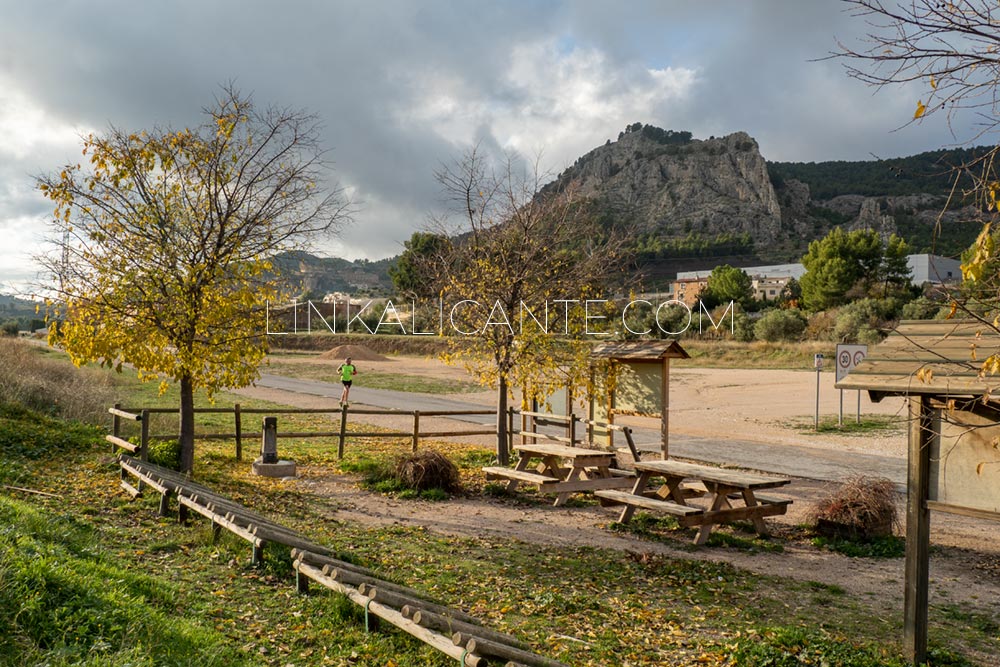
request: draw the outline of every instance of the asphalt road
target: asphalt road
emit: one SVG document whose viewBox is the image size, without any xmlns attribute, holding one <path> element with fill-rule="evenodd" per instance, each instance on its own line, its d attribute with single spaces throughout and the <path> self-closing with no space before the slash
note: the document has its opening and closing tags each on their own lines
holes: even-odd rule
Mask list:
<svg viewBox="0 0 1000 667">
<path fill-rule="evenodd" d="M 671 455 L 686 459 L 762 471 L 782 475 L 818 480 L 841 481 L 854 474 L 875 474 L 889 478 L 899 486 L 906 487 L 906 458 L 864 454 L 825 448 L 763 443 L 747 439 L 720 439 L 671 434 L 669 443 Z M 468 410 L 483 409 L 482 405 L 442 396 L 369 388 L 355 384 L 351 390 L 351 402 L 377 408 L 429 411 L 440 410 Z M 339 400 L 342 389 L 341 384 L 266 374 L 257 381 L 258 386 Z M 633 432 L 639 450 L 659 451 L 659 430 L 638 428 Z M 451 419 L 492 426 L 496 418 L 485 416 L 456 416 Z"/>
</svg>

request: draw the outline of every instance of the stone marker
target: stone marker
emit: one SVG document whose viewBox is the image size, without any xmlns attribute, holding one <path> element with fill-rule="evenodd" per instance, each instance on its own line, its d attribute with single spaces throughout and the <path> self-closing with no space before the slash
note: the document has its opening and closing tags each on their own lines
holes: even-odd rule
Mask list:
<svg viewBox="0 0 1000 667">
<path fill-rule="evenodd" d="M 263 421 L 261 455 L 252 463 L 252 470 L 254 474 L 271 477 L 294 477 L 296 473 L 296 465 L 294 461 L 288 460 L 279 460 L 277 453 L 277 417 L 265 417 Z"/>
</svg>

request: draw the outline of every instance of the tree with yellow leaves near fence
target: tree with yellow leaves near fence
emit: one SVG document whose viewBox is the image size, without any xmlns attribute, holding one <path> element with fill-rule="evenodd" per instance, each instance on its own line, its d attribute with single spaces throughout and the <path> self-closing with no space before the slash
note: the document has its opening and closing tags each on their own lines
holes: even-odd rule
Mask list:
<svg viewBox="0 0 1000 667">
<path fill-rule="evenodd" d="M 620 243 L 613 232 L 598 223 L 592 205 L 570 189 L 541 188 L 541 173 L 536 169 L 509 155 L 493 161 L 476 147 L 436 176 L 454 210 L 440 221 L 441 232 L 453 240 L 432 257 L 424 258 L 424 272 L 434 280 L 444 303 L 445 331 L 450 337 L 446 361 L 463 364 L 483 384 L 497 389 L 497 456 L 501 464 L 508 463 L 507 408 L 511 387 L 523 388 L 526 399 L 548 397 L 555 389 L 584 386 L 589 378 L 588 357 L 592 341 L 610 336 L 615 323 L 602 312 L 601 286 L 618 270 Z M 456 216 L 461 221 L 459 229 L 444 230 Z"/>
<path fill-rule="evenodd" d="M 301 111 L 275 108 L 262 109 L 228 85 L 205 112 L 205 123 L 193 129 L 129 132 L 113 127 L 101 135 L 89 135 L 83 139 L 84 165 L 76 164 L 37 179 L 37 187 L 56 204 L 51 237 L 55 251 L 43 259 L 53 278 L 50 341 L 65 348 L 76 364 L 97 361 L 120 370 L 125 364 L 135 368 L 142 380 L 160 379 L 162 391 L 171 380 L 180 386 L 181 469 L 190 472 L 194 461 L 194 392 L 249 385 L 258 375 L 258 367 L 266 352 L 266 302 L 279 296 L 279 281 L 269 260 L 275 254 L 337 230 L 349 217 L 348 204 L 339 190 L 323 188 L 328 175 L 315 117 Z"/>
</svg>

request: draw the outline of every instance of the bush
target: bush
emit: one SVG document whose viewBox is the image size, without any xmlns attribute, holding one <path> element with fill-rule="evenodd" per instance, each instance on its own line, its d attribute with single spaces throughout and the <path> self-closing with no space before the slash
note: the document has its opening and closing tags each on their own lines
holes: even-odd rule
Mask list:
<svg viewBox="0 0 1000 667">
<path fill-rule="evenodd" d="M 834 330 L 834 338 L 837 342 L 874 344 L 880 342 L 883 336 L 880 330 L 888 325 L 883 310 L 878 301 L 871 299 L 862 299 L 851 303 L 839 309 Z"/>
<path fill-rule="evenodd" d="M 180 470 L 180 456 L 181 450 L 179 441 L 175 439 L 162 441 L 156 440 L 151 441 L 148 445 L 148 462 L 174 470 Z"/>
<path fill-rule="evenodd" d="M 401 458 L 395 466 L 394 477 L 407 488 L 416 491 L 427 491 L 433 489 L 439 489 L 447 493 L 452 493 L 460 489 L 460 478 L 457 466 L 446 457 L 438 452 L 429 450 Z"/>
<path fill-rule="evenodd" d="M 796 341 L 800 339 L 806 327 L 807 322 L 804 316 L 797 309 L 789 309 L 785 310 L 775 309 L 766 312 L 756 323 L 754 329 L 755 337 L 759 340 L 770 342 L 787 341 Z"/>
<path fill-rule="evenodd" d="M 804 337 L 806 340 L 819 341 L 831 341 L 835 340 L 836 310 L 829 310 L 815 313 L 810 316 Z"/>
<path fill-rule="evenodd" d="M 901 311 L 901 319 L 908 320 L 926 320 L 938 318 L 941 312 L 947 313 L 951 310 L 939 301 L 935 301 L 926 297 L 920 297 L 904 305 Z"/>
<path fill-rule="evenodd" d="M 892 481 L 883 477 L 870 477 L 861 475 L 850 478 L 832 494 L 819 502 L 812 512 L 811 518 L 818 532 L 834 537 L 865 540 L 890 535 L 897 521 L 895 501 L 896 491 Z"/>
</svg>

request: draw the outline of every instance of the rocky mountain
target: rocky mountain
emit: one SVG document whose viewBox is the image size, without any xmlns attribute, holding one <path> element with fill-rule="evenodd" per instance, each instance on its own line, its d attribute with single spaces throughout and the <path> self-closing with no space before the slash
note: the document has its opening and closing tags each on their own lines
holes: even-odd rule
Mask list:
<svg viewBox="0 0 1000 667">
<path fill-rule="evenodd" d="M 625 226 L 632 237 L 643 272 L 654 284 L 678 271 L 726 262 L 736 265 L 798 261 L 811 241 L 824 235 L 834 226 L 875 229 L 885 234 L 902 233 L 917 250 L 953 254 L 968 246 L 980 226 L 956 222 L 971 217 L 964 201 L 952 200 L 943 232 L 935 238 L 935 223 L 953 186 L 952 164 L 964 164 L 977 153 L 973 150 L 939 151 L 906 158 L 860 162 L 768 163 L 761 155 L 757 142 L 744 132 L 699 141 L 688 132 L 670 131 L 635 122 L 614 140 L 585 154 L 543 190 L 574 188 L 597 201 L 608 223 Z"/>
</svg>

